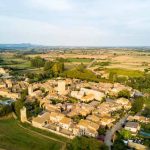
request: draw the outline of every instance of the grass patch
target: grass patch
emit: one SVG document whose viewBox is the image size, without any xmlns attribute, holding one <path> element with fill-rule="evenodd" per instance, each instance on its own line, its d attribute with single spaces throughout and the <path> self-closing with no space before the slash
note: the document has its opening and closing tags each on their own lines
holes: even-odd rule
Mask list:
<svg viewBox="0 0 150 150">
<path fill-rule="evenodd" d="M 68 58 L 67 60 L 70 62 L 82 62 L 80 63 L 85 62 L 90 62 L 94 59 L 84 58 Z"/>
<path fill-rule="evenodd" d="M 31 67 L 31 64 L 29 60 L 26 60 L 22 58 L 19 58 L 19 56 L 13 55 L 4 55 L 0 56 L 0 66 L 6 68 L 7 68 L 11 70 L 11 75 L 16 76 L 22 75 L 29 72 L 30 73 L 37 73 L 37 72 L 39 73 L 44 70 L 42 69 L 44 68 L 37 68 Z"/>
<path fill-rule="evenodd" d="M 145 74 L 143 72 L 136 70 L 123 69 L 117 68 L 109 68 L 105 69 L 107 71 L 105 72 L 112 73 L 119 75 L 122 75 L 130 77 L 141 77 Z"/>
<path fill-rule="evenodd" d="M 62 144 L 49 139 L 43 137 L 38 135 L 38 136 L 34 134 L 29 133 L 25 130 L 23 129 L 18 125 L 16 120 L 12 119 L 3 119 L 5 120 L 0 120 L 0 147 L 5 149 L 22 150 L 34 150 L 32 149 L 39 150 L 60 150 L 62 146 Z"/>
<path fill-rule="evenodd" d="M 46 135 L 54 138 L 63 142 L 68 142 L 69 144 L 70 140 L 70 139 L 56 134 L 49 131 L 41 130 L 43 129 L 36 128 L 28 124 L 23 124 L 21 125 L 27 128 L 33 130 L 31 131 L 35 131 L 44 135 Z"/>
<path fill-rule="evenodd" d="M 17 64 L 9 65 L 8 67 L 19 69 L 27 69 L 32 68 L 29 61 L 26 61 L 22 63 L 21 62 Z"/>
<path fill-rule="evenodd" d="M 92 67 L 97 66 L 108 66 L 112 63 L 107 61 L 105 62 L 94 62 L 92 66 Z"/>
<path fill-rule="evenodd" d="M 60 58 L 61 59 L 57 59 L 64 62 L 79 62 L 83 63 L 86 62 L 87 63 L 92 61 L 94 59 L 86 58 L 68 58 L 64 59 Z"/>
<path fill-rule="evenodd" d="M 5 55 L 1 56 L 1 61 L 0 66 L 5 67 L 9 67 L 18 69 L 22 69 L 31 68 L 30 66 L 31 66 L 29 61 L 27 60 L 25 60 L 21 58 L 19 58 L 15 56 L 8 56 Z"/>
</svg>

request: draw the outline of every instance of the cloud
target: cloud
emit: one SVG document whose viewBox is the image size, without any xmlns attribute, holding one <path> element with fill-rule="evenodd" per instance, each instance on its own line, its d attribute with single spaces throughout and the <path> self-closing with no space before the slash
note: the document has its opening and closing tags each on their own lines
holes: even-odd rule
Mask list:
<svg viewBox="0 0 150 150">
<path fill-rule="evenodd" d="M 71 7 L 71 3 L 69 3 L 69 0 L 27 0 L 27 1 L 31 7 L 41 10 L 45 10 L 56 11 L 66 11 L 71 10 L 72 6 Z"/>
<path fill-rule="evenodd" d="M 69 28 L 64 26 L 51 24 L 44 22 L 30 20 L 26 19 L 14 18 L 5 16 L 1 16 L 0 19 L 1 29 L 1 33 L 0 40 L 1 42 L 10 41 L 11 43 L 22 42 L 28 42 L 44 44 L 49 45 L 73 45 L 71 46 L 78 45 L 92 45 L 92 43 L 94 43 L 99 40 L 100 41 L 105 34 L 106 37 L 106 32 L 105 32 L 93 27 L 84 26 L 76 27 L 69 27 Z M 11 28 L 10 26 L 11 23 Z"/>
<path fill-rule="evenodd" d="M 0 41 L 5 43 L 14 42 L 27 42 L 50 45 L 79 45 L 100 46 L 107 45 L 105 46 L 116 45 L 148 45 L 149 43 L 148 39 L 150 39 L 150 21 L 149 17 L 150 11 L 150 0 L 107 0 L 103 1 L 97 0 L 92 1 L 90 0 L 28 0 L 15 0 L 11 3 L 10 0 L 0 1 L 0 7 L 3 7 L 0 10 Z"/>
</svg>

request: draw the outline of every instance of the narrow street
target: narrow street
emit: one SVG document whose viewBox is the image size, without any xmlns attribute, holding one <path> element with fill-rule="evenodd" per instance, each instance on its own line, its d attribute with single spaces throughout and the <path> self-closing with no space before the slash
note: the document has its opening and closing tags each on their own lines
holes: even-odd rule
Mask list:
<svg viewBox="0 0 150 150">
<path fill-rule="evenodd" d="M 112 137 L 116 131 L 120 129 L 122 126 L 122 125 L 126 120 L 128 116 L 128 114 L 127 114 L 117 122 L 111 129 L 106 132 L 105 141 L 104 139 L 105 144 L 109 147 L 109 150 L 111 150 L 112 141 L 111 143 L 111 141 Z"/>
</svg>

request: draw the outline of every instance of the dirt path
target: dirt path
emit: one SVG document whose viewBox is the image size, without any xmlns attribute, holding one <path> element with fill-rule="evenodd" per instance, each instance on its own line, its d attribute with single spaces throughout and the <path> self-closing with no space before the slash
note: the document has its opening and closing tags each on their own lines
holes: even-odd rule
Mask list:
<svg viewBox="0 0 150 150">
<path fill-rule="evenodd" d="M 91 67 L 92 66 L 94 62 L 96 62 L 97 59 L 96 58 L 91 62 L 90 63 L 86 68 L 87 68 L 87 69 Z"/>
</svg>

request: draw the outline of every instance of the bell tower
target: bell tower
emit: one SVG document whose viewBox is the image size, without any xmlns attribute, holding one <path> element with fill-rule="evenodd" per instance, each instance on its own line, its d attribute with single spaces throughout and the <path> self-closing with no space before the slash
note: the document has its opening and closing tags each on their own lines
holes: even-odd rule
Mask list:
<svg viewBox="0 0 150 150">
<path fill-rule="evenodd" d="M 28 122 L 27 118 L 26 107 L 25 106 L 21 109 L 20 110 L 20 116 L 21 122 L 24 122 L 22 123 L 27 122 Z"/>
</svg>

